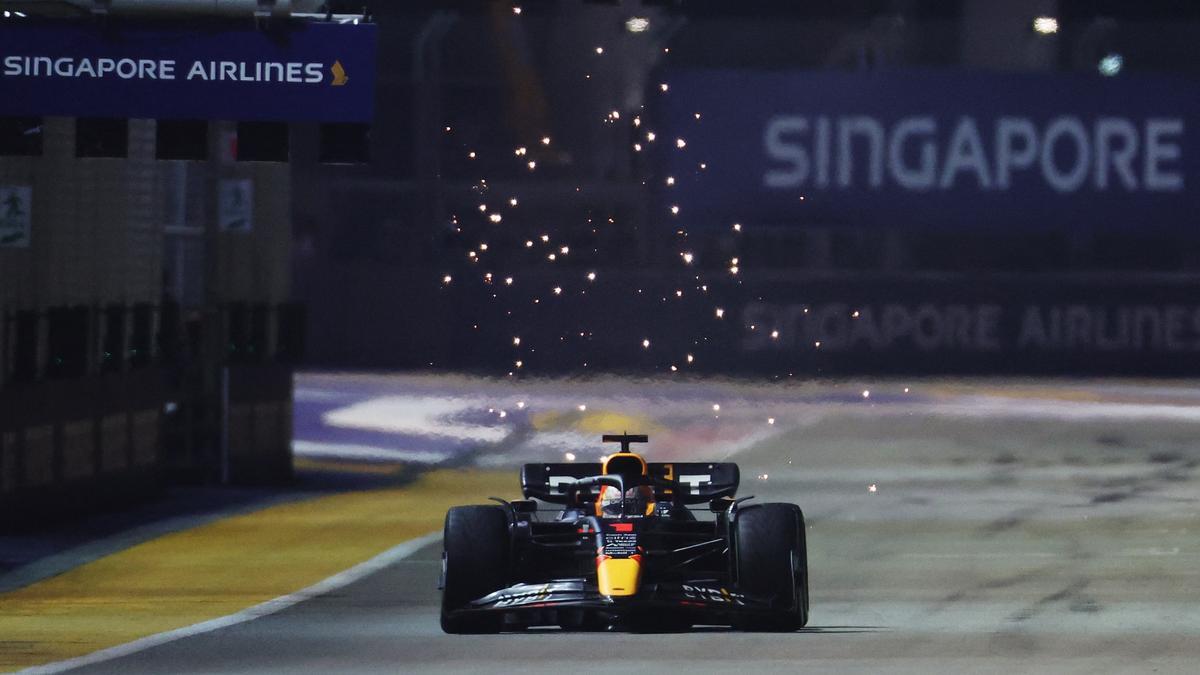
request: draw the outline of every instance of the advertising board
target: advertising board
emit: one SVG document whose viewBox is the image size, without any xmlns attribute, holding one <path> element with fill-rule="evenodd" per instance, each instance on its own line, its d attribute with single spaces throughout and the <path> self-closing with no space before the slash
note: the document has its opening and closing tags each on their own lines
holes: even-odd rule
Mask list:
<svg viewBox="0 0 1200 675">
<path fill-rule="evenodd" d="M 20 23 L 0 27 L 0 115 L 21 116 L 51 115 L 131 118 L 367 122 L 372 118 L 374 100 L 376 27 L 372 25 L 295 22 L 271 24 L 269 28 L 196 22 L 188 27 L 130 23 Z"/>
<path fill-rule="evenodd" d="M 691 227 L 727 227 L 733 222 L 789 226 L 910 226 L 958 229 L 1041 229 L 1057 227 L 1164 228 L 1192 227 L 1200 204 L 1200 192 L 1192 189 L 1200 180 L 1200 142 L 1191 128 L 1200 114 L 1194 81 L 1177 77 L 1140 75 L 1111 78 L 1081 74 L 988 73 L 953 71 L 894 71 L 879 72 L 690 70 L 664 75 L 670 88 L 661 95 L 656 147 L 672 186 L 661 188 L 664 206 L 679 205 L 679 223 Z"/>
</svg>

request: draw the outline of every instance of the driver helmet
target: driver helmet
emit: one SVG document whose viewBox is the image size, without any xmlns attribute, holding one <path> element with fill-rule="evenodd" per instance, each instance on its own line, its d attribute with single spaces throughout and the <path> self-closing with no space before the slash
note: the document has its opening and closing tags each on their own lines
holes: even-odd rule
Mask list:
<svg viewBox="0 0 1200 675">
<path fill-rule="evenodd" d="M 622 512 L 622 503 L 620 490 L 612 486 L 602 486 L 597 506 L 598 515 L 606 517 L 619 517 L 623 515 L 653 515 L 656 506 L 652 488 L 644 485 L 631 487 L 625 491 L 625 508 Z"/>
</svg>

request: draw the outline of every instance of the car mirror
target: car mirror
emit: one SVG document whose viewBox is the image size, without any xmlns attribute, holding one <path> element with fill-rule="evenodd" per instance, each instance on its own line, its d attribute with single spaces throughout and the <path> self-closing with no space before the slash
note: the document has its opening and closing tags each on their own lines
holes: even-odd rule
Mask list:
<svg viewBox="0 0 1200 675">
<path fill-rule="evenodd" d="M 709 506 L 710 511 L 714 513 L 721 513 L 726 511 L 734 502 L 732 498 L 725 496 L 710 499 Z"/>
<path fill-rule="evenodd" d="M 509 503 L 514 513 L 533 513 L 537 511 L 537 503 L 533 500 L 515 500 Z"/>
</svg>

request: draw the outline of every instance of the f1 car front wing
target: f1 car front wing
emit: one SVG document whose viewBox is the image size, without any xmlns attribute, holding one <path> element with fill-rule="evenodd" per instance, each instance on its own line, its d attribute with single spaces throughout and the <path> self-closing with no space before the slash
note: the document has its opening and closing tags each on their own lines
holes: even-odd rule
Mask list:
<svg viewBox="0 0 1200 675">
<path fill-rule="evenodd" d="M 470 603 L 459 611 L 466 612 L 499 612 L 521 614 L 539 614 L 547 610 L 566 609 L 596 610 L 600 613 L 619 617 L 659 611 L 667 611 L 695 615 L 699 618 L 721 619 L 736 615 L 769 613 L 777 610 L 772 603 L 772 598 L 756 598 L 713 582 L 701 581 L 686 583 L 654 583 L 644 585 L 636 595 L 625 597 L 610 597 L 600 593 L 594 581 L 580 578 L 558 580 L 546 583 L 530 584 L 521 583 L 502 589 Z"/>
</svg>

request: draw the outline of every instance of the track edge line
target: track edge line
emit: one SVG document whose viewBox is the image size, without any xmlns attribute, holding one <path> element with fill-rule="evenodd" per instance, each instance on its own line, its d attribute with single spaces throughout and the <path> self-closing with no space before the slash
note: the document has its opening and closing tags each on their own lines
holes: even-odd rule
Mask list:
<svg viewBox="0 0 1200 675">
<path fill-rule="evenodd" d="M 237 612 L 180 628 L 153 634 L 125 643 L 102 649 L 81 656 L 31 667 L 15 672 L 21 675 L 51 675 L 120 658 L 179 640 L 247 622 L 277 613 L 305 601 L 344 587 L 412 555 L 422 548 L 440 539 L 443 533 L 439 530 L 401 543 L 371 558 L 295 592 L 271 599 Z"/>
</svg>

